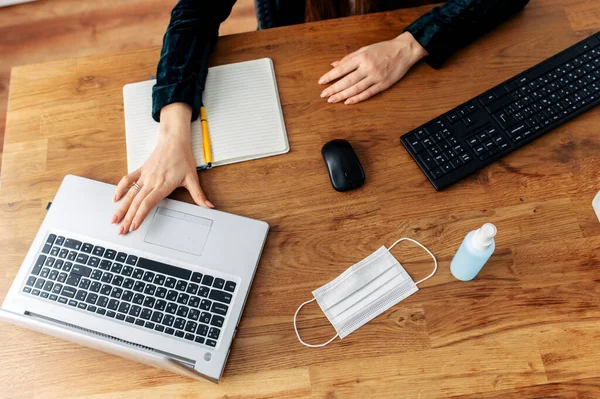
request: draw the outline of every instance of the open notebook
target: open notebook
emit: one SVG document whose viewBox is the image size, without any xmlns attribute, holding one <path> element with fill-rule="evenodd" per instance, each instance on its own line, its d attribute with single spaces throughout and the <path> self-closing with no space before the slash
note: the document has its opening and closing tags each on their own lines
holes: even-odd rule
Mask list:
<svg viewBox="0 0 600 399">
<path fill-rule="evenodd" d="M 290 151 L 275 76 L 272 60 L 267 58 L 257 60 L 237 63 L 209 68 L 203 100 L 206 111 L 214 166 L 222 165 L 281 154 Z M 159 124 L 152 119 L 152 90 L 155 80 L 127 84 L 123 88 L 128 170 L 131 172 L 141 167 L 156 145 L 158 136 Z M 191 123 L 192 150 L 199 166 L 206 165 L 203 155 L 201 123 L 199 119 Z"/>
</svg>

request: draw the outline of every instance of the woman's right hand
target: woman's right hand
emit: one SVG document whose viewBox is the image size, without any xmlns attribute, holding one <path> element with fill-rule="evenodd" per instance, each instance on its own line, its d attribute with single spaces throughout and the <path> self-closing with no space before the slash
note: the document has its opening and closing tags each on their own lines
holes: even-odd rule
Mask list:
<svg viewBox="0 0 600 399">
<path fill-rule="evenodd" d="M 185 103 L 173 103 L 162 108 L 159 138 L 154 150 L 141 168 L 123 177 L 120 181 L 116 189 L 113 201 L 122 201 L 111 221 L 113 223 L 120 223 L 119 234 L 124 234 L 137 229 L 154 206 L 178 187 L 185 187 L 190 193 L 193 199 L 197 204 L 206 208 L 214 208 L 213 204 L 207 200 L 200 186 L 196 166 L 196 162 L 191 149 L 191 108 Z M 139 191 L 131 185 L 136 182 L 141 187 Z"/>
</svg>

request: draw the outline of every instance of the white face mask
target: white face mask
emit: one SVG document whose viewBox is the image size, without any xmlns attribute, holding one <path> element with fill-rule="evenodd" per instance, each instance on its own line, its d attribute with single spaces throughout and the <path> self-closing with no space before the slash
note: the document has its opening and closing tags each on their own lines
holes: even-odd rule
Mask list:
<svg viewBox="0 0 600 399">
<path fill-rule="evenodd" d="M 294 328 L 299 341 L 304 345 L 310 347 L 323 347 L 339 336 L 342 339 L 388 309 L 419 290 L 417 285 L 433 276 L 437 269 L 437 261 L 431 252 L 421 244 L 409 238 L 400 238 L 388 249 L 383 246 L 366 258 L 350 267 L 333 281 L 313 291 L 314 298 L 301 304 L 294 315 Z M 301 339 L 296 326 L 296 318 L 298 313 L 303 306 L 315 300 L 337 332 L 336 336 L 322 344 L 308 344 Z M 424 249 L 434 259 L 434 270 L 430 275 L 415 283 L 402 266 L 390 252 L 393 247 L 403 240 L 411 241 Z"/>
</svg>

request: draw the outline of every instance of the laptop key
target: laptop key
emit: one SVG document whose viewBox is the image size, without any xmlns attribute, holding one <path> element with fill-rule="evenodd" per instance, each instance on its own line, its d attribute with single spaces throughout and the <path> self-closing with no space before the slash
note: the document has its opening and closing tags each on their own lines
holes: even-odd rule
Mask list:
<svg viewBox="0 0 600 399">
<path fill-rule="evenodd" d="M 104 308 L 107 306 L 109 299 L 108 297 L 104 296 L 99 296 L 99 297 L 96 304 L 98 306 Z M 64 294 L 64 289 L 63 292 Z"/>
<path fill-rule="evenodd" d="M 84 301 L 86 299 L 87 293 L 86 291 L 82 290 L 78 290 L 75 296 L 75 299 L 80 301 Z"/>
<path fill-rule="evenodd" d="M 40 255 L 37 260 L 33 268 L 31 273 L 36 276 L 40 274 L 41 269 L 47 258 L 45 255 Z"/>
<path fill-rule="evenodd" d="M 166 326 L 170 327 L 172 326 L 175 319 L 174 316 L 167 314 L 163 316 L 163 319 L 162 324 Z"/>
<path fill-rule="evenodd" d="M 187 317 L 190 319 L 194 320 L 198 320 L 200 313 L 197 309 L 190 309 Z"/>
<path fill-rule="evenodd" d="M 108 304 L 107 307 L 108 309 L 113 310 L 117 310 L 119 306 L 119 301 L 115 299 L 111 299 Z"/>
<path fill-rule="evenodd" d="M 62 268 L 63 271 L 66 272 L 70 272 L 71 268 L 73 264 L 70 262 L 65 262 L 63 267 Z"/>
<path fill-rule="evenodd" d="M 93 245 L 88 243 L 84 243 L 81 250 L 84 252 L 88 253 L 88 254 L 92 252 L 93 248 Z"/>
<path fill-rule="evenodd" d="M 92 293 L 88 293 L 87 298 L 84 300 L 89 304 L 95 304 L 98 298 L 98 294 Z"/>
<path fill-rule="evenodd" d="M 180 293 L 177 299 L 177 302 L 183 305 L 187 305 L 189 299 L 189 295 L 184 293 Z"/>
<path fill-rule="evenodd" d="M 212 289 L 210 293 L 209 298 L 215 301 L 222 302 L 228 304 L 231 302 L 232 296 L 231 294 L 224 291 L 223 291 Z"/>
<path fill-rule="evenodd" d="M 128 314 L 131 306 L 129 303 L 125 302 L 121 302 L 119 306 L 118 311 L 120 313 Z"/>
<path fill-rule="evenodd" d="M 81 302 L 79 304 L 78 302 L 77 308 L 84 310 L 88 307 L 87 306 L 85 303 Z"/>
<path fill-rule="evenodd" d="M 49 299 L 53 301 L 56 301 L 58 298 L 59 297 L 55 294 L 50 294 Z"/>
<path fill-rule="evenodd" d="M 197 308 L 200 304 L 200 298 L 196 296 L 191 296 L 188 302 L 188 305 L 191 307 L 195 307 Z"/>
<path fill-rule="evenodd" d="M 66 238 L 62 236 L 58 236 L 55 242 L 55 245 L 63 245 L 65 239 Z"/>
<path fill-rule="evenodd" d="M 155 274 L 153 272 L 147 271 L 144 274 L 142 279 L 147 282 L 152 282 L 154 278 Z"/>
<path fill-rule="evenodd" d="M 148 320 L 150 319 L 152 315 L 152 311 L 150 310 L 151 309 L 143 308 L 141 312 L 140 317 L 146 320 Z"/>
<path fill-rule="evenodd" d="M 49 294 L 48 292 L 44 291 L 43 290 L 40 294 L 41 297 L 44 298 L 48 298 Z"/>
<path fill-rule="evenodd" d="M 186 282 L 182 280 L 178 280 L 176 285 L 176 289 L 180 291 L 185 291 L 187 286 L 187 282 Z"/>
<path fill-rule="evenodd" d="M 122 287 L 126 289 L 132 289 L 136 281 L 130 278 L 125 278 L 123 282 Z"/>
<path fill-rule="evenodd" d="M 202 284 L 210 287 L 211 286 L 212 286 L 214 278 L 212 276 L 208 275 L 204 275 L 202 282 Z"/>
<path fill-rule="evenodd" d="M 141 280 L 144 274 L 144 270 L 137 268 L 133 270 L 133 276 L 136 280 L 137 279 Z"/>
<path fill-rule="evenodd" d="M 229 307 L 225 305 L 220 303 L 215 302 L 212 304 L 211 311 L 211 312 L 216 313 L 220 315 L 226 315 L 228 308 Z"/>
<path fill-rule="evenodd" d="M 130 265 L 135 266 L 138 260 L 138 257 L 131 255 L 129 255 L 125 261 L 126 263 Z"/>
<path fill-rule="evenodd" d="M 100 263 L 100 259 L 96 257 L 92 256 L 93 257 L 90 257 L 87 263 L 90 266 L 94 267 L 98 267 L 99 263 Z"/>
<path fill-rule="evenodd" d="M 97 311 L 97 307 L 93 305 L 88 305 L 87 310 L 90 312 L 95 312 Z"/>
<path fill-rule="evenodd" d="M 113 265 L 111 261 L 104 259 L 103 258 L 100 262 L 98 267 L 103 270 L 108 271 L 110 271 Z"/>
<path fill-rule="evenodd" d="M 142 309 L 141 307 L 136 305 L 132 305 L 129 311 L 129 315 L 136 317 L 139 317 L 140 314 Z"/>
<path fill-rule="evenodd" d="M 100 257 L 102 257 L 104 254 L 105 249 L 104 248 L 99 246 L 95 246 L 92 253 L 93 253 L 93 255 Z"/>
<path fill-rule="evenodd" d="M 207 346 L 216 347 L 216 341 L 210 339 L 206 339 L 206 344 Z"/>
<path fill-rule="evenodd" d="M 176 313 L 177 315 L 185 318 L 187 315 L 189 310 L 190 309 L 185 306 L 179 306 L 177 311 Z"/>
<path fill-rule="evenodd" d="M 61 297 L 58 298 L 58 302 L 63 304 L 67 304 L 67 298 L 61 296 Z"/>
<path fill-rule="evenodd" d="M 153 307 L 156 300 L 155 298 L 150 296 L 146 296 L 146 297 L 144 300 L 143 306 L 150 308 L 152 308 Z"/>
<path fill-rule="evenodd" d="M 26 284 L 28 286 L 34 286 L 36 279 L 36 277 L 34 276 L 30 276 L 27 281 Z"/>
<path fill-rule="evenodd" d="M 165 276 L 158 274 L 154 277 L 153 283 L 157 285 L 161 285 L 164 284 L 165 280 Z"/>
<path fill-rule="evenodd" d="M 67 260 L 71 261 L 75 261 L 75 260 L 77 256 L 77 252 L 75 251 L 70 251 L 67 257 Z"/>
<path fill-rule="evenodd" d="M 177 306 L 175 303 L 169 302 L 166 307 L 166 312 L 168 313 L 175 314 L 177 310 Z"/>
<path fill-rule="evenodd" d="M 191 283 L 190 283 L 187 288 L 186 291 L 188 293 L 194 295 L 197 293 L 199 287 L 197 284 Z"/>
<path fill-rule="evenodd" d="M 160 311 L 164 311 L 167 304 L 167 302 L 159 299 L 160 300 L 157 300 L 154 307 L 155 309 Z"/>
<path fill-rule="evenodd" d="M 166 296 L 166 299 L 170 301 L 174 301 L 177 299 L 178 295 L 177 291 L 171 290 L 169 290 Z"/>
<path fill-rule="evenodd" d="M 177 330 L 175 332 L 175 336 L 181 338 L 183 338 L 185 334 L 183 331 Z"/>
<path fill-rule="evenodd" d="M 35 284 L 34 283 L 34 288 L 41 289 L 42 289 L 46 281 L 47 280 L 41 279 L 43 278 L 38 278 Z"/>
<path fill-rule="evenodd" d="M 111 310 L 107 310 L 106 312 L 106 316 L 109 317 L 114 318 L 116 316 L 116 312 L 115 312 Z"/>
<path fill-rule="evenodd" d="M 212 304 L 212 302 L 206 299 L 204 299 L 201 301 L 200 308 L 202 310 L 209 310 Z"/>
<path fill-rule="evenodd" d="M 88 255 L 83 253 L 79 253 L 76 258 L 75 261 L 79 263 L 86 264 L 89 258 L 89 256 Z"/>
<path fill-rule="evenodd" d="M 78 302 L 74 300 L 69 300 L 68 305 L 71 306 L 76 307 L 78 304 Z"/>
<path fill-rule="evenodd" d="M 54 294 L 60 294 L 61 291 L 63 286 L 60 283 L 56 283 L 53 288 L 52 291 Z"/>
<path fill-rule="evenodd" d="M 197 283 L 201 283 L 203 275 L 201 273 L 195 272 L 193 272 L 191 277 L 191 281 Z"/>
<path fill-rule="evenodd" d="M 182 318 L 178 317 L 177 317 L 174 322 L 173 327 L 180 330 L 184 328 L 186 323 L 186 320 Z"/>
<path fill-rule="evenodd" d="M 101 294 L 106 295 L 110 295 L 112 288 L 111 286 L 107 284 L 103 284 L 101 289 L 100 292 Z"/>
<path fill-rule="evenodd" d="M 141 319 L 137 319 L 135 322 L 136 325 L 140 326 L 144 326 L 145 322 L 145 320 Z"/>
<path fill-rule="evenodd" d="M 208 326 L 204 324 L 199 324 L 197 329 L 196 334 L 202 336 L 206 336 L 208 332 Z"/>
<path fill-rule="evenodd" d="M 124 266 L 122 272 L 123 275 L 128 277 L 132 276 L 133 271 L 134 269 L 132 267 L 128 266 Z"/>
<path fill-rule="evenodd" d="M 68 256 L 69 250 L 65 248 L 62 248 L 58 256 L 63 259 L 67 259 L 65 258 Z"/>
<path fill-rule="evenodd" d="M 146 328 L 150 329 L 154 329 L 155 325 L 155 324 L 149 321 L 146 321 L 145 325 L 143 326 Z"/>
<path fill-rule="evenodd" d="M 138 294 L 140 293 L 133 295 L 132 303 L 139 304 L 137 305 L 142 305 L 144 301 L 145 297 L 143 294 Z"/>
<path fill-rule="evenodd" d="M 81 276 L 77 274 L 70 274 L 66 281 L 66 284 L 73 286 L 78 286 Z"/>
<path fill-rule="evenodd" d="M 68 298 L 72 298 L 74 297 L 76 293 L 76 289 L 70 286 L 65 286 L 63 289 L 61 294 L 66 297 Z"/>
<path fill-rule="evenodd" d="M 195 337 L 194 335 L 190 333 L 186 333 L 184 337 L 186 340 L 193 341 Z"/>
<path fill-rule="evenodd" d="M 166 334 L 173 335 L 175 331 L 174 329 L 167 327 L 169 328 L 165 328 L 165 332 Z"/>
<path fill-rule="evenodd" d="M 217 340 L 220 334 L 220 330 L 217 328 L 213 327 L 209 329 L 208 336 L 208 337 L 213 339 L 216 340 Z"/>
<path fill-rule="evenodd" d="M 128 323 L 133 323 L 135 322 L 135 318 L 130 316 L 127 316 L 125 320 Z"/>
<path fill-rule="evenodd" d="M 199 319 L 200 322 L 208 324 L 209 323 L 211 318 L 211 314 L 207 312 L 202 312 Z"/>
<path fill-rule="evenodd" d="M 115 273 L 116 274 L 120 274 L 123 268 L 123 265 L 119 263 L 113 263 L 111 267 L 111 272 Z"/>
<path fill-rule="evenodd" d="M 166 289 L 162 287 L 158 287 L 155 293 L 156 296 L 160 298 L 165 298 L 167 293 L 167 291 Z"/>
<path fill-rule="evenodd" d="M 169 277 L 166 280 L 164 285 L 169 288 L 175 288 L 177 281 L 175 278 Z"/>
<path fill-rule="evenodd" d="M 99 282 L 95 281 L 94 283 L 93 281 L 89 289 L 94 292 L 99 292 L 101 288 L 102 285 Z"/>
<path fill-rule="evenodd" d="M 205 338 L 204 338 L 200 336 L 196 336 L 194 340 L 197 343 L 203 344 L 205 342 Z"/>
<path fill-rule="evenodd" d="M 72 239 L 67 238 L 64 243 L 63 246 L 67 248 L 73 249 L 78 251 L 81 249 L 82 243 L 82 242 Z"/>
<path fill-rule="evenodd" d="M 89 287 L 91 283 L 91 280 L 84 278 L 80 280 L 79 286 L 80 288 L 85 289 L 87 290 Z"/>
<path fill-rule="evenodd" d="M 100 280 L 101 281 L 106 283 L 110 283 L 112 281 L 113 275 L 112 273 L 108 272 L 104 272 Z"/>
<path fill-rule="evenodd" d="M 144 258 L 139 258 L 137 262 L 137 266 L 142 268 L 163 274 L 171 276 L 180 278 L 185 280 L 189 280 L 191 274 L 190 270 L 166 264 L 148 259 Z"/>
<path fill-rule="evenodd" d="M 185 331 L 190 332 L 188 333 L 193 333 L 196 331 L 197 327 L 197 323 L 193 321 L 190 321 L 188 320 L 185 327 Z"/>
<path fill-rule="evenodd" d="M 68 276 L 68 274 L 63 272 L 58 275 L 57 280 L 58 282 L 63 283 L 65 282 Z"/>
<path fill-rule="evenodd" d="M 47 238 L 46 244 L 47 243 L 49 243 L 51 245 L 53 244 L 56 238 L 56 235 L 54 234 L 49 234 Z"/>
<path fill-rule="evenodd" d="M 158 324 L 155 326 L 155 330 L 159 332 L 164 332 L 165 328 L 163 325 Z"/>
<path fill-rule="evenodd" d="M 222 327 L 224 322 L 224 318 L 222 316 L 214 315 L 213 314 L 210 324 L 217 327 Z"/>
<path fill-rule="evenodd" d="M 52 257 L 48 257 L 44 265 L 50 267 L 52 267 L 53 266 L 56 259 Z"/>
<path fill-rule="evenodd" d="M 116 260 L 119 262 L 125 262 L 125 261 L 127 258 L 127 254 L 126 254 L 122 252 L 118 252 L 116 256 Z"/>
<path fill-rule="evenodd" d="M 121 320 L 125 320 L 126 315 L 125 317 L 125 315 L 121 313 L 117 313 L 116 318 L 116 319 Z"/>
<path fill-rule="evenodd" d="M 118 287 L 114 287 L 110 295 L 113 298 L 120 299 L 122 295 L 123 291 L 123 289 Z"/>
<path fill-rule="evenodd" d="M 201 286 L 199 289 L 198 294 L 201 297 L 207 297 L 209 293 L 209 288 L 205 286 Z"/>
<path fill-rule="evenodd" d="M 125 301 L 131 301 L 134 295 L 134 292 L 128 290 L 123 292 L 122 297 L 121 299 Z"/>
<path fill-rule="evenodd" d="M 58 270 L 52 270 L 49 275 L 49 279 L 50 279 L 54 281 L 57 279 L 59 272 Z"/>
<path fill-rule="evenodd" d="M 214 280 L 213 287 L 218 289 L 222 289 L 224 288 L 225 280 L 220 278 L 217 278 Z"/>
<path fill-rule="evenodd" d="M 60 248 L 55 246 L 51 249 L 50 254 L 51 255 L 56 257 L 57 256 L 58 256 Z"/>
<path fill-rule="evenodd" d="M 151 284 L 147 284 L 145 289 L 144 292 L 147 295 L 154 295 L 155 292 L 157 287 L 156 286 Z"/>
<path fill-rule="evenodd" d="M 45 254 L 49 254 L 52 248 L 52 245 L 48 243 L 46 243 L 43 248 L 41 252 Z"/>
<path fill-rule="evenodd" d="M 104 315 L 106 314 L 106 309 L 102 308 L 98 308 L 96 312 L 97 314 Z"/>
<path fill-rule="evenodd" d="M 161 323 L 164 316 L 164 314 L 163 313 L 158 311 L 154 311 L 152 315 L 151 320 L 156 323 Z"/>
<path fill-rule="evenodd" d="M 121 286 L 124 280 L 124 277 L 120 275 L 115 275 L 112 281 L 112 284 L 117 286 Z"/>
</svg>

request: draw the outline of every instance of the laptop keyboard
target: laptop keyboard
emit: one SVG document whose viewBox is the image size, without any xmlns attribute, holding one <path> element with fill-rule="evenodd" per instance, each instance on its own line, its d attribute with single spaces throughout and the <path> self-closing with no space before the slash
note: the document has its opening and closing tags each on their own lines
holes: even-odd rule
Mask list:
<svg viewBox="0 0 600 399">
<path fill-rule="evenodd" d="M 36 296 L 63 306 L 72 307 L 135 326 L 211 347 L 216 347 L 236 286 L 235 282 L 192 271 L 141 257 L 50 233 L 22 290 L 26 294 Z"/>
</svg>

